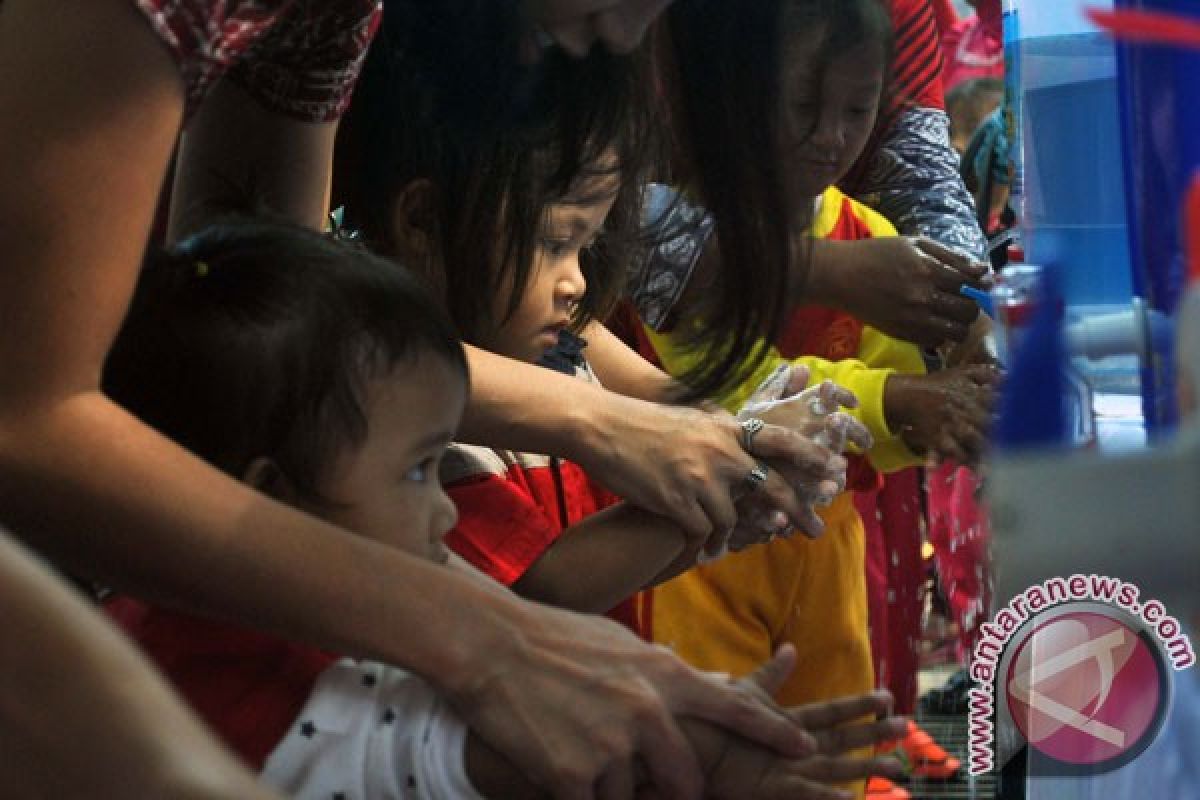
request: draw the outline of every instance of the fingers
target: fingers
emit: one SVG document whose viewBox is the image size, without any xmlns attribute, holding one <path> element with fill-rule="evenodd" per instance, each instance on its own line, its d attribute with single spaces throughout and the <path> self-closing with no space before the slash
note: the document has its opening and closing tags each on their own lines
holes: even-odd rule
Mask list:
<svg viewBox="0 0 1200 800">
<path fill-rule="evenodd" d="M 848 415 L 842 415 L 846 421 L 845 426 L 844 437 L 847 441 L 863 451 L 869 450 L 874 444 L 873 437 L 867 427 L 860 421 Z"/>
<path fill-rule="evenodd" d="M 835 700 L 815 703 L 788 709 L 788 715 L 801 726 L 811 731 L 835 727 L 847 722 L 869 716 L 877 717 L 891 713 L 895 701 L 891 694 L 885 690 L 877 690 L 865 694 L 840 698 Z"/>
<path fill-rule="evenodd" d="M 648 712 L 642 726 L 637 753 L 641 756 L 647 770 L 649 783 L 665 797 L 700 798 L 703 790 L 703 773 L 694 753 L 671 714 L 658 706 L 653 713 Z M 611 796 L 627 798 L 632 796 L 632 790 L 624 794 Z M 618 775 L 613 781 L 624 781 L 624 775 Z"/>
<path fill-rule="evenodd" d="M 779 510 L 790 519 L 794 519 L 803 513 L 803 503 L 797 495 L 796 489 L 786 481 L 784 474 L 776 470 L 771 470 L 768 474 L 768 480 L 758 492 L 767 508 Z"/>
<path fill-rule="evenodd" d="M 796 432 L 776 425 L 766 425 L 755 438 L 755 454 L 766 460 L 784 462 L 792 468 L 788 473 L 805 477 L 806 481 L 814 483 L 819 480 L 836 479 L 846 468 L 846 459 Z"/>
<path fill-rule="evenodd" d="M 903 737 L 906 731 L 906 720 L 894 717 L 880 721 L 849 725 L 812 732 L 816 740 L 818 752 L 828 756 L 835 756 L 851 751 L 882 744 Z"/>
<path fill-rule="evenodd" d="M 738 516 L 732 496 L 726 488 L 720 485 L 706 484 L 699 494 L 697 499 L 708 521 L 704 551 L 711 556 L 717 555 L 726 547 L 729 537 L 737 523 Z"/>
<path fill-rule="evenodd" d="M 979 289 L 990 288 L 992 281 L 990 268 L 987 264 L 968 257 L 933 240 L 925 237 L 916 237 L 910 240 L 920 251 L 936 260 L 946 275 L 944 279 L 953 280 L 953 284 L 942 284 L 943 288 L 957 290 L 964 282 Z"/>
<path fill-rule="evenodd" d="M 827 413 L 831 413 L 841 408 L 857 408 L 858 400 L 854 393 L 830 380 L 825 380 L 818 388 L 817 396 Z"/>
<path fill-rule="evenodd" d="M 725 682 L 693 670 L 690 680 L 679 684 L 679 689 L 673 709 L 676 713 L 705 720 L 759 744 L 785 757 L 800 758 L 812 753 L 813 739 L 782 710 L 772 704 L 766 703 L 752 692 L 735 684 Z"/>
<path fill-rule="evenodd" d="M 973 300 L 957 293 L 957 288 L 950 290 L 933 290 L 929 305 L 940 317 L 969 326 L 974 323 L 980 312 L 978 304 Z"/>
<path fill-rule="evenodd" d="M 796 771 L 810 779 L 822 782 L 839 783 L 862 780 L 873 775 L 882 775 L 892 777 L 900 777 L 903 771 L 898 761 L 890 757 L 865 758 L 816 756 L 797 765 Z"/>
<path fill-rule="evenodd" d="M 773 698 L 782 687 L 795 668 L 797 660 L 797 655 L 794 645 L 786 644 L 779 648 L 771 658 L 748 676 L 746 680 L 761 689 L 769 697 Z"/>
<path fill-rule="evenodd" d="M 673 518 L 682 528 L 689 539 L 696 539 L 707 540 L 714 531 L 714 525 L 703 505 L 697 500 L 693 499 L 686 503 L 681 500 L 679 502 L 668 504 Z"/>
<path fill-rule="evenodd" d="M 788 382 L 784 392 L 780 398 L 785 398 L 801 392 L 806 388 L 811 378 L 811 373 L 809 367 L 803 364 L 793 364 L 791 370 Z"/>
</svg>

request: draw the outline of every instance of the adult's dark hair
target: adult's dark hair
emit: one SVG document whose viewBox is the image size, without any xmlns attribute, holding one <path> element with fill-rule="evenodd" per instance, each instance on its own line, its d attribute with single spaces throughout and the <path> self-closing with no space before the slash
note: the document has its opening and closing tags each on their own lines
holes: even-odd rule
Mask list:
<svg viewBox="0 0 1200 800">
<path fill-rule="evenodd" d="M 465 353 L 453 330 L 419 280 L 401 266 L 358 248 L 291 225 L 241 221 L 209 227 L 167 252 L 151 256 L 142 271 L 128 315 L 106 362 L 103 385 L 110 397 L 151 426 L 229 474 L 239 477 L 255 457 L 271 457 L 299 491 L 317 500 L 322 471 L 342 448 L 361 444 L 367 432 L 363 400 L 364 382 L 402 361 L 427 352 L 443 359 L 466 379 Z"/>
<path fill-rule="evenodd" d="M 347 223 L 361 231 L 370 246 L 387 254 L 395 251 L 390 217 L 400 190 L 415 181 L 426 181 L 432 208 L 428 222 L 434 251 L 429 277 L 464 339 L 473 342 L 484 328 L 504 321 L 491 319 L 494 298 L 510 286 L 507 315 L 515 310 L 529 277 L 547 206 L 568 196 L 574 184 L 600 165 L 606 152 L 616 152 L 621 187 L 600 242 L 581 259 L 589 287 L 575 322 L 603 316 L 619 294 L 633 247 L 639 243 L 640 186 L 658 151 L 645 55 L 615 56 L 598 47 L 585 59 L 573 59 L 552 47 L 536 65 L 522 66 L 516 57 L 521 24 L 514 2 L 400 0 L 386 4 L 382 26 L 368 57 L 338 141 L 337 197 L 345 204 Z"/>
<path fill-rule="evenodd" d="M 879 31 L 891 31 L 887 15 L 876 0 L 757 0 L 751 3 L 722 0 L 676 0 L 667 13 L 666 35 L 659 39 L 659 65 L 670 90 L 679 182 L 690 187 L 715 219 L 721 269 L 707 307 L 700 309 L 705 325 L 691 330 L 692 344 L 712 355 L 682 377 L 695 395 L 717 394 L 742 382 L 758 364 L 783 323 L 789 286 L 806 281 L 809 253 L 795 233 L 798 226 L 807 227 L 812 211 L 812 198 L 799 196 L 786 184 L 781 162 L 787 151 L 783 79 L 788 42 L 821 25 L 827 30 L 817 58 L 821 64 Z"/>
</svg>

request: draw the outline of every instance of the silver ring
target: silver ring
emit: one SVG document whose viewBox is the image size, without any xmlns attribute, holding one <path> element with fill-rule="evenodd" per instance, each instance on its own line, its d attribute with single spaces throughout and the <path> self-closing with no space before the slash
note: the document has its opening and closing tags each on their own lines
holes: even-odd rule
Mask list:
<svg viewBox="0 0 1200 800">
<path fill-rule="evenodd" d="M 767 482 L 769 468 L 764 462 L 758 461 L 755 467 L 750 470 L 744 479 L 747 486 L 748 493 L 752 493 L 758 490 Z"/>
<path fill-rule="evenodd" d="M 762 419 L 755 417 L 751 417 L 742 421 L 740 424 L 742 431 L 742 441 L 743 449 L 748 453 L 753 454 L 753 438 L 767 425 Z"/>
</svg>

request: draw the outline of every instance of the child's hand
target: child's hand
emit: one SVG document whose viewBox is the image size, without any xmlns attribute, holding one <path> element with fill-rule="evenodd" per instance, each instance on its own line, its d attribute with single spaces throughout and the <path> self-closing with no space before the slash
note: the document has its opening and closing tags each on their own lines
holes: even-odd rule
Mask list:
<svg viewBox="0 0 1200 800">
<path fill-rule="evenodd" d="M 908 375 L 894 374 L 887 379 L 884 402 L 888 423 L 916 453 L 928 453 L 940 459 L 952 460 L 967 466 L 977 465 L 984 451 L 1000 374 L 995 367 L 987 365 L 973 365 L 948 369 L 926 375 Z"/>
<path fill-rule="evenodd" d="M 870 434 L 862 424 L 841 412 L 841 408 L 856 408 L 859 402 L 852 392 L 830 381 L 825 381 L 817 386 L 805 388 L 809 378 L 809 370 L 803 365 L 782 365 L 753 394 L 737 414 L 739 420 L 757 417 L 769 423 L 794 430 L 836 452 L 842 452 L 847 441 L 863 449 L 869 449 L 872 443 Z"/>
<path fill-rule="evenodd" d="M 812 725 L 816 749 L 813 755 L 799 759 L 784 759 L 739 737 L 729 736 L 710 726 L 686 724 L 685 732 L 700 758 L 706 775 L 706 797 L 729 800 L 791 798 L 802 800 L 828 800 L 853 797 L 851 793 L 828 784 L 860 780 L 875 774 L 896 775 L 900 767 L 892 758 L 860 758 L 840 755 L 850 749 L 866 747 L 903 735 L 904 720 L 895 719 L 847 726 L 843 724 L 865 716 L 883 713 L 891 704 L 884 692 L 792 709 L 785 712 L 801 725 Z M 768 702 L 795 667 L 795 649 L 785 645 L 774 657 L 755 673 L 739 682 Z"/>
</svg>

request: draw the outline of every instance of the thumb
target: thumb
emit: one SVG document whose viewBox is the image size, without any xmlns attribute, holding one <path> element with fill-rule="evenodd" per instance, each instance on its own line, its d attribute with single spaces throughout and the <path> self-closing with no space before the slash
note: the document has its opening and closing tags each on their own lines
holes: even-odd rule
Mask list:
<svg viewBox="0 0 1200 800">
<path fill-rule="evenodd" d="M 752 673 L 745 679 L 772 697 L 780 690 L 795 668 L 797 661 L 797 654 L 794 646 L 790 644 L 783 644 L 771 658 Z"/>
</svg>

